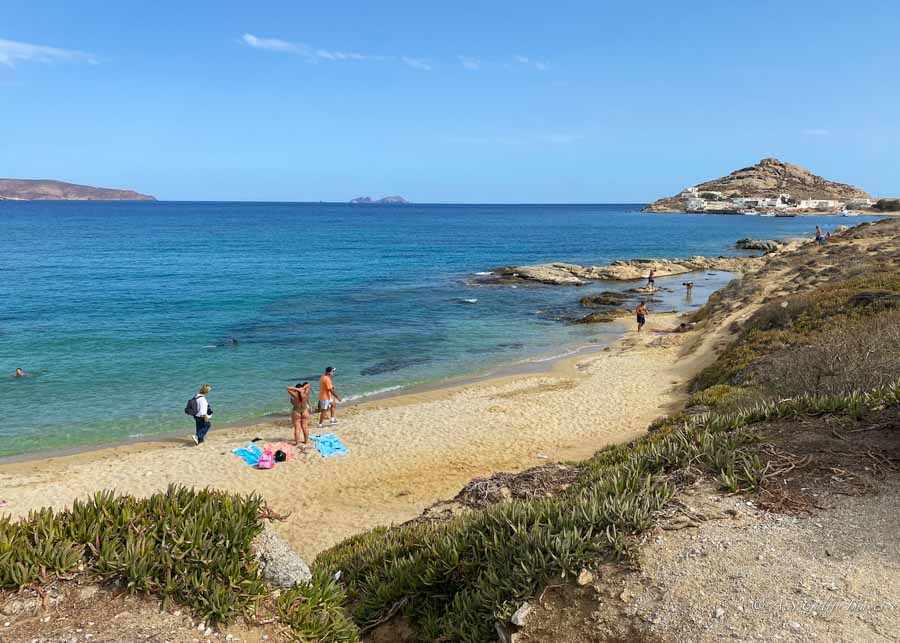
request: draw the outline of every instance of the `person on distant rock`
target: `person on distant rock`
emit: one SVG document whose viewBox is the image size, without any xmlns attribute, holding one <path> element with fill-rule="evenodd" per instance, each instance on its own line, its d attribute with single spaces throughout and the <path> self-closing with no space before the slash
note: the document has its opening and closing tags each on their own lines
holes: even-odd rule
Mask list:
<svg viewBox="0 0 900 643">
<path fill-rule="evenodd" d="M 649 272 L 648 279 L 648 286 L 651 290 L 655 290 L 655 276 L 656 272 L 655 268 L 651 268 Z"/>
<path fill-rule="evenodd" d="M 638 325 L 637 330 L 640 333 L 642 328 L 645 325 L 648 312 L 647 308 L 644 302 L 640 302 L 635 310 L 637 325 Z"/>
<path fill-rule="evenodd" d="M 308 382 L 297 383 L 296 387 L 287 387 L 287 391 L 289 395 L 292 406 L 291 420 L 294 434 L 294 446 L 300 446 L 300 437 L 301 431 L 303 436 L 302 444 L 307 444 L 309 437 L 309 419 L 311 408 L 309 403 L 309 399 L 311 388 Z"/>
<path fill-rule="evenodd" d="M 815 241 L 821 248 L 825 243 L 825 237 L 819 225 L 816 225 L 815 232 Z"/>
<path fill-rule="evenodd" d="M 332 380 L 335 371 L 334 367 L 327 367 L 324 375 L 320 378 L 319 391 L 319 419 L 317 428 L 323 428 L 326 414 L 330 415 L 330 419 L 328 423 L 332 425 L 337 423 L 335 412 L 336 402 L 342 401 L 334 387 Z"/>
</svg>

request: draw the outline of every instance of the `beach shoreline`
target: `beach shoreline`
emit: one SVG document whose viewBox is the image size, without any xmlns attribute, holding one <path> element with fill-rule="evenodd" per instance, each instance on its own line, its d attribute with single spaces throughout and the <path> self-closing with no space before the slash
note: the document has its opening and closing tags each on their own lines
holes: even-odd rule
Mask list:
<svg viewBox="0 0 900 643">
<path fill-rule="evenodd" d="M 445 391 L 449 393 L 461 388 L 479 383 L 489 383 L 511 377 L 552 373 L 560 362 L 601 351 L 621 340 L 627 333 L 626 322 L 630 312 L 624 310 L 621 319 L 603 324 L 613 330 L 613 337 L 593 340 L 589 343 L 561 345 L 549 356 L 541 354 L 511 362 L 502 363 L 494 367 L 481 371 L 462 373 L 428 382 L 397 386 L 387 390 L 362 395 L 346 400 L 338 406 L 339 415 L 349 410 L 368 404 L 385 401 L 406 396 Z M 149 435 L 143 434 L 126 438 L 75 446 L 44 449 L 0 457 L 0 471 L 5 466 L 58 458 L 74 457 L 94 452 L 128 447 L 133 448 L 162 446 L 181 443 L 193 432 L 188 420 L 184 428 Z M 249 431 L 256 427 L 265 427 L 277 423 L 289 423 L 291 413 L 287 408 L 283 411 L 220 424 L 215 422 L 212 435 L 223 432 Z M 316 413 L 311 413 L 310 433 L 314 433 Z"/>
<path fill-rule="evenodd" d="M 550 362 L 547 371 L 510 375 L 363 402 L 339 413 L 340 424 L 325 430 L 338 433 L 351 455 L 325 459 L 310 450 L 268 472 L 246 466 L 232 451 L 259 436 L 264 443 L 288 440 L 292 431 L 286 418 L 242 428 L 214 430 L 205 446 L 197 449 L 186 434 L 160 441 L 121 445 L 60 456 L 0 465 L 0 498 L 9 502 L 3 511 L 17 518 L 44 506 L 60 509 L 103 488 L 143 497 L 174 484 L 240 493 L 260 493 L 275 511 L 289 516 L 275 527 L 306 559 L 362 530 L 411 520 L 433 503 L 452 497 L 470 479 L 500 471 L 515 471 L 551 462 L 581 460 L 608 444 L 627 441 L 642 434 L 653 419 L 671 411 L 687 397 L 687 381 L 710 359 L 712 338 L 693 333 L 678 334 L 636 333 L 631 329 L 610 346 Z M 650 321 L 653 328 L 670 329 L 677 325 L 680 313 L 654 315 Z"/>
</svg>

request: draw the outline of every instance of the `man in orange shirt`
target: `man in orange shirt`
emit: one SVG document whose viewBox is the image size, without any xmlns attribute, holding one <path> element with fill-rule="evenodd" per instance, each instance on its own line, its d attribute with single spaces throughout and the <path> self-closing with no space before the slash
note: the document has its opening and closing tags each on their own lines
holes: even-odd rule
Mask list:
<svg viewBox="0 0 900 643">
<path fill-rule="evenodd" d="M 336 424 L 335 411 L 336 401 L 342 401 L 341 397 L 337 393 L 332 382 L 332 377 L 335 371 L 334 367 L 326 367 L 325 374 L 320 378 L 319 391 L 319 406 L 320 414 L 317 428 L 323 429 L 326 413 L 330 415 L 329 424 Z"/>
</svg>

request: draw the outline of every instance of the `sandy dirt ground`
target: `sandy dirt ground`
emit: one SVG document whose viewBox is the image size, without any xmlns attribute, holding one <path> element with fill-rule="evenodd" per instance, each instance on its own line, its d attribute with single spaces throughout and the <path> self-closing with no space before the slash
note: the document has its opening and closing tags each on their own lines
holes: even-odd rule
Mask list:
<svg viewBox="0 0 900 643">
<path fill-rule="evenodd" d="M 289 439 L 292 432 L 286 421 L 231 430 L 213 430 L 204 446 L 195 447 L 188 437 L 157 443 L 125 446 L 0 467 L 0 497 L 9 503 L 3 511 L 19 517 L 41 506 L 60 508 L 101 488 L 137 495 L 151 494 L 173 483 L 245 493 L 259 492 L 275 511 L 291 515 L 275 528 L 307 559 L 345 538 L 366 529 L 413 519 L 435 501 L 453 496 L 471 478 L 504 470 L 513 471 L 549 462 L 584 458 L 605 444 L 632 439 L 684 397 L 686 379 L 709 359 L 711 345 L 681 357 L 684 335 L 663 335 L 645 331 L 639 336 L 632 331 L 607 351 L 561 361 L 545 374 L 508 377 L 455 388 L 393 398 L 361 405 L 339 414 L 339 424 L 333 427 L 351 454 L 325 459 L 312 450 L 267 472 L 248 466 L 231 451 L 258 436 L 265 442 Z M 674 315 L 650 317 L 650 328 L 673 328 L 678 322 Z"/>
</svg>

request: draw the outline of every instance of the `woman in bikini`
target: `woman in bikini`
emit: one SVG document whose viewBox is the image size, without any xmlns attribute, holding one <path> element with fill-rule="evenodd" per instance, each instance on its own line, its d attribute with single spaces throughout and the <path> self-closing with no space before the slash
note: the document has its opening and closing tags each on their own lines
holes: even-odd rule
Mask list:
<svg viewBox="0 0 900 643">
<path fill-rule="evenodd" d="M 303 438 L 303 444 L 307 444 L 309 437 L 309 417 L 311 408 L 309 403 L 310 387 L 309 382 L 303 382 L 294 387 L 287 387 L 292 406 L 291 421 L 293 426 L 294 436 L 294 446 L 300 446 L 300 435 L 302 430 Z"/>
</svg>

